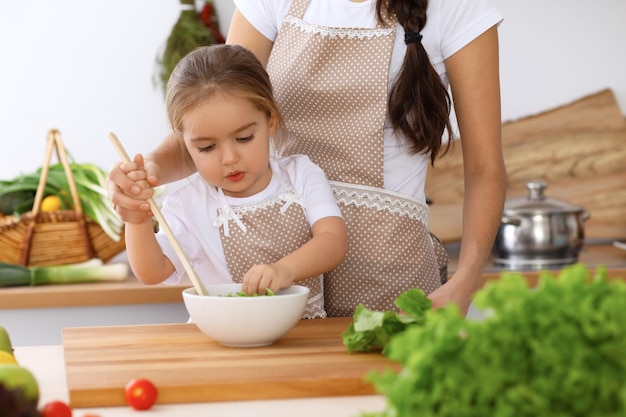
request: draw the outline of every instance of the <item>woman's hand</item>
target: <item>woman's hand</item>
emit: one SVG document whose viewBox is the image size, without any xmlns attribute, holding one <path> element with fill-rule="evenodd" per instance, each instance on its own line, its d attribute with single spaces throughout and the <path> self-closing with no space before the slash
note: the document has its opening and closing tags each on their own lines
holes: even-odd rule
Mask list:
<svg viewBox="0 0 626 417">
<path fill-rule="evenodd" d="M 469 309 L 474 294 L 477 289 L 479 280 L 472 277 L 465 277 L 461 278 L 459 271 L 444 284 L 428 295 L 428 298 L 432 300 L 432 308 L 435 309 L 443 307 L 451 303 L 456 303 L 462 316 L 465 316 Z"/>
<path fill-rule="evenodd" d="M 107 179 L 107 185 L 108 195 L 112 203 L 115 210 L 123 221 L 127 223 L 137 224 L 145 222 L 152 219 L 153 215 L 147 200 L 153 196 L 153 189 L 158 183 L 157 176 L 149 173 L 148 169 L 155 173 L 159 168 L 153 164 L 147 164 L 148 170 L 144 165 L 143 155 L 137 154 L 132 162 L 119 162 L 113 165 L 109 172 Z"/>
</svg>

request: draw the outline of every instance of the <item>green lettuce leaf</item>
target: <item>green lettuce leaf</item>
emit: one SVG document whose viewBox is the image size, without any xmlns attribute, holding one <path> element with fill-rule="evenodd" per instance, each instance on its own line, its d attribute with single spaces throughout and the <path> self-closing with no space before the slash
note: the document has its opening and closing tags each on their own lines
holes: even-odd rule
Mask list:
<svg viewBox="0 0 626 417">
<path fill-rule="evenodd" d="M 408 326 L 389 340 L 383 353 L 403 365 L 400 371 L 372 372 L 367 378 L 387 400 L 387 408 L 375 415 L 379 417 L 435 416 L 440 417 L 531 417 L 540 416 L 563 417 L 626 417 L 626 283 L 620 280 L 608 280 L 605 268 L 598 268 L 593 276 L 583 264 L 576 264 L 562 269 L 556 276 L 550 272 L 541 272 L 537 288 L 530 288 L 521 274 L 508 272 L 479 291 L 474 298 L 475 305 L 489 312 L 483 320 L 465 320 L 453 304 L 437 310 L 427 310 L 422 325 Z"/>
<path fill-rule="evenodd" d="M 396 300 L 396 306 L 404 313 L 400 314 L 391 310 L 382 312 L 369 310 L 362 303 L 357 307 L 353 316 L 353 322 L 349 326 L 347 330 L 342 333 L 343 342 L 349 352 L 365 352 L 384 351 L 392 336 L 405 330 L 406 326 L 423 324 L 426 311 L 431 310 L 432 302 L 425 295 L 423 291 L 418 289 L 411 289 L 401 294 Z"/>
</svg>

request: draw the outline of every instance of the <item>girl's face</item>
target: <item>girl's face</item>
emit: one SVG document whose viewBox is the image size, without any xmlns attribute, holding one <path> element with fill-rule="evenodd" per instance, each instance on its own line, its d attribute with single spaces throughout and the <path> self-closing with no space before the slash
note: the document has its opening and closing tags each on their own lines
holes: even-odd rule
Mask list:
<svg viewBox="0 0 626 417">
<path fill-rule="evenodd" d="M 270 183 L 271 173 L 269 165 L 270 139 L 276 129 L 276 120 L 274 114 L 270 117 L 264 112 L 256 108 L 248 99 L 218 94 L 188 112 L 182 119 L 182 128 L 185 145 L 200 175 L 210 184 L 223 189 L 225 195 L 236 197 L 248 197 L 261 191 Z"/>
</svg>

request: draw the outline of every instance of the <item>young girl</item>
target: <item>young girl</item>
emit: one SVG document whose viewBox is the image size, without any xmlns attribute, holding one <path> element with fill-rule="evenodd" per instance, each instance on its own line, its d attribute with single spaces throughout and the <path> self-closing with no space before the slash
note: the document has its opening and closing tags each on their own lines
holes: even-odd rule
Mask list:
<svg viewBox="0 0 626 417">
<path fill-rule="evenodd" d="M 310 287 L 311 294 L 304 318 L 324 317 L 322 274 L 336 267 L 343 259 L 347 249 L 347 233 L 343 218 L 324 173 L 305 156 L 295 155 L 280 159 L 270 157 L 271 136 L 279 133 L 282 121 L 274 99 L 268 74 L 253 54 L 241 46 L 217 45 L 197 49 L 181 60 L 173 72 L 167 86 L 166 101 L 169 120 L 174 132 L 179 134 L 181 150 L 191 158 L 197 171 L 184 186 L 170 194 L 163 203 L 163 214 L 196 272 L 205 284 L 236 281 L 242 282 L 244 292 L 264 294 L 269 289 L 275 292 L 296 283 Z M 145 284 L 176 283 L 184 274 L 184 268 L 164 233 L 153 233 L 152 221 L 127 222 L 125 231 L 127 251 L 132 271 Z M 133 163 L 124 167 L 129 175 L 141 181 L 146 178 L 142 155 L 137 155 Z M 142 181 L 146 194 L 151 195 L 149 183 Z"/>
</svg>

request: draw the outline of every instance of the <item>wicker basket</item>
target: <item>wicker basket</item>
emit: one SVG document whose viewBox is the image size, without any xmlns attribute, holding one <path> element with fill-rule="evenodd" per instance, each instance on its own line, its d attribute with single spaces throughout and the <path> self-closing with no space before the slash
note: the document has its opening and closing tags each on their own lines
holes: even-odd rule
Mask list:
<svg viewBox="0 0 626 417">
<path fill-rule="evenodd" d="M 27 266 L 42 266 L 68 264 L 86 261 L 93 258 L 99 258 L 106 262 L 124 250 L 125 246 L 123 237 L 118 241 L 111 239 L 96 222 L 84 215 L 69 162 L 58 131 L 52 129 L 48 135 L 48 139 L 44 162 L 41 172 L 41 176 L 32 210 L 23 214 L 18 218 L 11 216 L 6 217 L 0 221 L 0 261 Z M 54 212 L 44 212 L 40 211 L 52 154 L 54 150 L 65 171 L 74 205 L 73 210 L 62 210 Z"/>
</svg>

